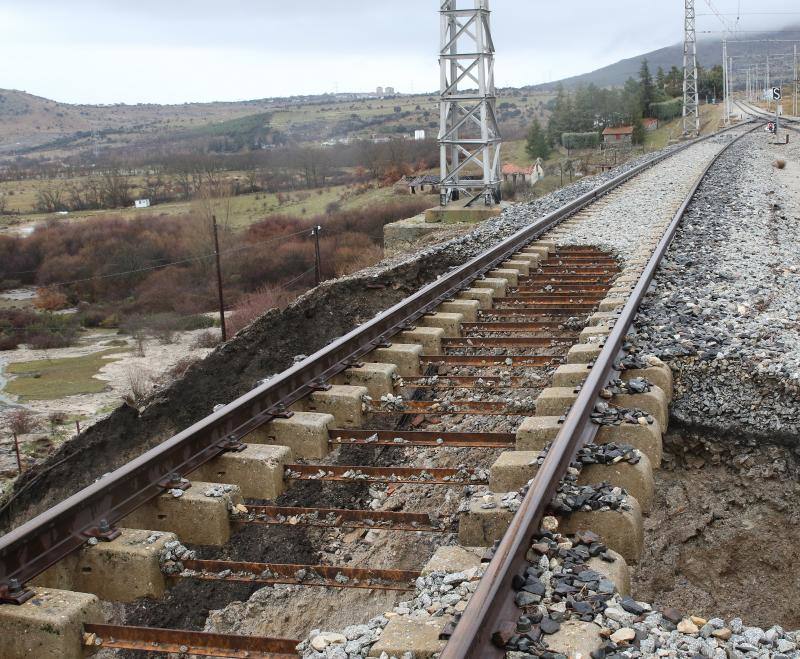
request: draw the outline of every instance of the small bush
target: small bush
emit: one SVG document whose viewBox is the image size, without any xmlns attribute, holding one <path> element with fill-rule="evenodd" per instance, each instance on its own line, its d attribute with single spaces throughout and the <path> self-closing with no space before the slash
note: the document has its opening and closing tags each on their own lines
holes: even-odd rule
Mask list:
<svg viewBox="0 0 800 659">
<path fill-rule="evenodd" d="M 167 376 L 165 379 L 168 381 L 174 381 L 184 376 L 186 372 L 191 366 L 199 361 L 197 358 L 189 357 L 183 357 L 174 366 L 167 371 Z"/>
<path fill-rule="evenodd" d="M 38 421 L 35 416 L 30 410 L 24 409 L 14 409 L 6 415 L 6 419 L 9 429 L 14 433 L 18 435 L 28 434 L 34 431 L 38 425 Z"/>
<path fill-rule="evenodd" d="M 265 286 L 255 292 L 244 296 L 237 302 L 233 313 L 227 320 L 229 335 L 235 334 L 272 308 L 283 308 L 296 297 L 279 286 Z"/>
<path fill-rule="evenodd" d="M 650 113 L 656 118 L 662 121 L 668 121 L 682 115 L 683 109 L 683 102 L 681 98 L 678 98 L 658 103 L 650 103 Z"/>
<path fill-rule="evenodd" d="M 17 348 L 21 342 L 16 334 L 10 333 L 0 333 L 0 351 L 4 351 L 13 350 Z"/>
<path fill-rule="evenodd" d="M 68 307 L 68 299 L 66 294 L 54 288 L 41 288 L 37 290 L 37 296 L 34 301 L 35 306 L 40 309 L 48 311 L 54 311 L 63 309 Z"/>
<path fill-rule="evenodd" d="M 600 144 L 600 136 L 598 132 L 595 131 L 591 132 L 577 133 L 571 132 L 563 133 L 561 139 L 562 145 L 568 149 L 587 149 L 598 148 Z"/>
<path fill-rule="evenodd" d="M 195 339 L 191 347 L 194 349 L 203 349 L 214 348 L 219 344 L 220 338 L 214 331 L 207 331 L 199 334 Z"/>
</svg>

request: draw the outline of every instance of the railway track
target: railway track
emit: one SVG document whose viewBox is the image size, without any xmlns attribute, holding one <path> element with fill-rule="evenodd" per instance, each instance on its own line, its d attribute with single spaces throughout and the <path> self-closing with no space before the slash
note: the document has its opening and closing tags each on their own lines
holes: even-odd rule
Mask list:
<svg viewBox="0 0 800 659">
<path fill-rule="evenodd" d="M 413 593 L 430 572 L 420 565 L 413 569 L 354 567 L 345 561 L 277 563 L 226 559 L 209 548 L 235 545 L 238 531 L 256 529 L 266 542 L 273 527 L 342 533 L 405 534 L 423 547 L 451 546 L 457 533 L 462 545 L 498 542 L 462 614 L 443 632 L 443 657 L 502 657 L 520 625 L 515 596 L 531 545 L 576 455 L 606 427 L 621 437 L 666 426 L 664 398 L 670 382 L 664 368 L 641 362 L 624 336 L 697 185 L 698 179 L 649 255 L 621 264 L 615 256 L 594 246 L 558 244 L 565 223 L 583 221 L 597 201 L 662 161 L 695 146 L 700 140 L 653 159 L 549 214 L 237 400 L 0 538 L 0 613 L 11 631 L 0 642 L 4 656 L 81 656 L 83 648 L 230 657 L 289 657 L 300 639 L 106 624 L 96 599 L 125 602 L 162 596 L 167 586 L 180 582 L 243 584 L 251 588 L 280 584 L 309 590 Z M 503 449 L 517 449 L 535 414 L 550 421 L 545 459 L 518 471 L 535 477 L 523 495 L 491 495 L 485 486 L 498 484 Z M 363 508 L 328 505 L 287 505 L 278 499 L 298 487 L 315 488 L 315 502 L 339 488 L 350 488 L 377 503 Z M 654 444 L 633 454 L 628 445 L 616 457 L 645 465 L 659 454 Z M 405 650 L 387 626 L 376 648 L 398 656 Z M 384 505 L 397 492 L 406 494 L 402 511 Z M 751 129 L 740 128 L 707 167 L 730 145 Z M 454 491 L 477 495 L 466 502 L 448 498 Z M 560 393 L 546 386 L 552 376 L 561 381 Z M 57 634 L 40 633 L 48 624 L 59 630 Z M 207 548 L 198 554 L 180 543 Z"/>
<path fill-rule="evenodd" d="M 774 121 L 775 115 L 767 112 L 746 102 L 736 100 L 734 102 L 739 109 L 745 114 L 753 119 L 767 121 Z M 780 119 L 782 126 L 796 132 L 800 131 L 800 119 L 788 116 L 782 116 Z"/>
</svg>

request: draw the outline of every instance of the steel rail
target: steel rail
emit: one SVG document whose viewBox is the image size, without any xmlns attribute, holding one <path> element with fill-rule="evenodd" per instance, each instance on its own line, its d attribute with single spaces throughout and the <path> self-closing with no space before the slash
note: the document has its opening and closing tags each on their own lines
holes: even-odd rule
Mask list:
<svg viewBox="0 0 800 659">
<path fill-rule="evenodd" d="M 691 141 L 640 164 L 586 193 L 524 228 L 318 351 L 314 354 L 218 410 L 18 527 L 0 538 L 0 602 L 19 603 L 21 598 L 30 595 L 23 585 L 80 547 L 91 537 L 108 538 L 115 524 L 143 504 L 162 493 L 178 479 L 226 451 L 235 449 L 246 435 L 271 420 L 285 414 L 288 406 L 317 390 L 327 381 L 344 370 L 377 347 L 387 344 L 392 336 L 471 285 L 480 277 L 567 218 L 638 175 L 667 159 L 720 133 Z"/>
<path fill-rule="evenodd" d="M 744 104 L 738 100 L 734 102 L 743 112 L 753 118 L 766 121 L 774 121 L 775 115 L 763 110 L 757 106 L 752 105 L 746 102 Z M 780 119 L 784 128 L 787 128 L 796 132 L 800 132 L 800 120 L 793 117 L 781 116 Z"/>
<path fill-rule="evenodd" d="M 599 393 L 610 380 L 619 375 L 613 366 L 621 353 L 625 338 L 658 267 L 674 236 L 681 219 L 708 172 L 732 144 L 751 132 L 755 128 L 736 137 L 711 160 L 676 213 L 650 258 L 591 370 L 521 505 L 499 545 L 452 636 L 441 654 L 439 659 L 486 659 L 504 657 L 505 650 L 493 644 L 492 636 L 504 623 L 516 621 L 520 613 L 514 602 L 512 582 L 514 576 L 522 573 L 527 562 L 525 557 L 532 538 L 538 531 L 543 517 L 559 485 L 579 448 L 593 441 L 600 427 L 589 420 L 595 404 L 601 400 Z"/>
</svg>

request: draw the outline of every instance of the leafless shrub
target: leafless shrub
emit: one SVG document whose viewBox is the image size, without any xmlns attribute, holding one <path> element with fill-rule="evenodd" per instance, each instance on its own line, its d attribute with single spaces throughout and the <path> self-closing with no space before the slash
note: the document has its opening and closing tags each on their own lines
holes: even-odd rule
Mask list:
<svg viewBox="0 0 800 659">
<path fill-rule="evenodd" d="M 7 424 L 12 433 L 19 435 L 27 434 L 32 432 L 38 427 L 38 421 L 34 413 L 26 409 L 14 409 L 6 415 Z"/>
<path fill-rule="evenodd" d="M 228 320 L 228 328 L 231 335 L 235 334 L 270 309 L 275 308 L 282 308 L 289 304 L 296 296 L 279 286 L 268 286 L 261 288 L 255 292 L 242 297 L 236 305 L 234 312 Z"/>
<path fill-rule="evenodd" d="M 192 349 L 203 349 L 214 348 L 219 344 L 220 338 L 216 332 L 210 330 L 199 333 L 191 345 Z"/>
<path fill-rule="evenodd" d="M 125 398 L 137 408 L 142 404 L 149 394 L 152 384 L 150 379 L 141 368 L 132 367 L 127 370 L 126 378 L 128 383 L 128 393 Z"/>
</svg>

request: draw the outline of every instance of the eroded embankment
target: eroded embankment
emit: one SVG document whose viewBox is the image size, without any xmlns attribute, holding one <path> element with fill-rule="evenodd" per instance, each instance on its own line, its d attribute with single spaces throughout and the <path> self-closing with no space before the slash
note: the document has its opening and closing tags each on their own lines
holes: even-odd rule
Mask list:
<svg viewBox="0 0 800 659">
<path fill-rule="evenodd" d="M 26 472 L 14 486 L 14 502 L 0 513 L 0 530 L 7 531 L 37 514 L 210 413 L 215 404 L 229 402 L 252 388 L 257 381 L 288 368 L 297 354 L 310 354 L 444 273 L 549 212 L 658 154 L 648 154 L 607 173 L 585 179 L 537 200 L 519 213 L 513 206 L 498 218 L 486 222 L 467 235 L 430 248 L 418 254 L 399 258 L 348 277 L 324 283 L 300 298 L 284 311 L 272 310 L 199 363 L 190 368 L 182 379 L 154 395 L 141 412 L 124 405 L 68 443 L 41 465 Z"/>
<path fill-rule="evenodd" d="M 730 436 L 714 436 L 674 427 L 665 437 L 665 458 L 660 471 L 656 472 L 656 499 L 651 513 L 645 521 L 645 553 L 634 575 L 633 597 L 661 606 L 671 606 L 705 617 L 742 618 L 746 624 L 767 627 L 776 623 L 787 629 L 800 628 L 800 613 L 797 606 L 800 588 L 800 465 L 789 449 L 779 446 L 765 446 L 758 442 Z"/>
</svg>

